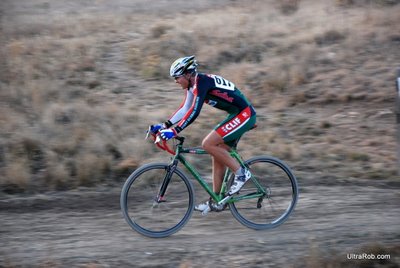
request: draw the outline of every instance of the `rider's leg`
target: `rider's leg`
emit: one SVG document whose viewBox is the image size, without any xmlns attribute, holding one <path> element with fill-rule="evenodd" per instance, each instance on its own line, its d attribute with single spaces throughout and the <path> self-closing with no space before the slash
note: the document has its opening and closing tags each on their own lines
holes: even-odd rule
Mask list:
<svg viewBox="0 0 400 268">
<path fill-rule="evenodd" d="M 219 161 L 214 157 L 212 157 L 212 163 L 213 171 L 212 169 L 213 187 L 213 191 L 216 193 L 220 193 L 221 188 L 222 184 L 222 179 L 224 175 L 226 167 L 224 164 Z"/>
<path fill-rule="evenodd" d="M 223 176 L 225 171 L 225 167 L 229 167 L 233 173 L 240 169 L 240 164 L 231 156 L 229 152 L 229 148 L 224 142 L 221 136 L 214 130 L 208 134 L 204 139 L 202 143 L 203 148 L 213 157 L 213 188 L 214 192 L 219 193 L 222 184 Z"/>
</svg>

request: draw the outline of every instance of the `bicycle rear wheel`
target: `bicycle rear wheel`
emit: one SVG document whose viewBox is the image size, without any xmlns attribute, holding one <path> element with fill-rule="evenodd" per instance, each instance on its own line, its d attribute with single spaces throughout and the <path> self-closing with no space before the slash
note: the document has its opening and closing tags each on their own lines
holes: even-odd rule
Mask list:
<svg viewBox="0 0 400 268">
<path fill-rule="evenodd" d="M 287 219 L 294 209 L 298 199 L 298 188 L 297 181 L 294 175 L 291 171 L 289 167 L 280 160 L 269 156 L 258 156 L 244 162 L 248 165 L 252 174 L 252 178 L 245 184 L 236 197 L 242 199 L 229 204 L 231 212 L 236 219 L 241 223 L 246 226 L 253 229 L 268 229 L 276 227 L 283 223 Z M 246 196 L 250 197 L 250 195 L 260 193 L 260 186 L 264 189 L 264 195 L 260 198 L 252 198 L 246 199 Z"/>
<path fill-rule="evenodd" d="M 166 237 L 180 230 L 187 222 L 191 217 L 194 207 L 194 197 L 193 186 L 189 180 L 180 169 L 176 168 L 172 173 L 167 187 L 164 196 L 160 197 L 160 189 L 165 177 L 168 172 L 168 164 L 158 163 L 151 163 L 141 167 L 131 174 L 123 186 L 120 199 L 121 208 L 125 219 L 130 226 L 136 231 L 145 236 L 156 238 Z"/>
</svg>

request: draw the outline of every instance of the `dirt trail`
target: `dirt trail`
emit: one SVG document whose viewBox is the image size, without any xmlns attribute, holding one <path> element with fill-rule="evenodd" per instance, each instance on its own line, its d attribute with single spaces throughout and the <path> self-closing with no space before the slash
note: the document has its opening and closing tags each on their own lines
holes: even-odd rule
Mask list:
<svg viewBox="0 0 400 268">
<path fill-rule="evenodd" d="M 150 239 L 142 236 L 131 230 L 122 217 L 119 208 L 119 188 L 90 190 L 83 190 L 0 200 L 1 235 L 0 258 L 0 266 L 10 264 L 24 267 L 47 264 L 69 267 L 92 263 L 96 264 L 100 267 L 178 267 L 186 263 L 190 267 L 245 267 L 263 267 L 267 264 L 285 267 L 311 253 L 312 249 L 317 247 L 321 255 L 334 250 L 343 261 L 348 253 L 358 253 L 360 246 L 377 241 L 387 246 L 398 244 L 399 238 L 400 215 L 398 187 L 382 182 L 373 186 L 361 183 L 331 186 L 321 185 L 315 186 L 303 184 L 298 205 L 294 215 L 283 225 L 276 229 L 268 231 L 254 231 L 241 226 L 231 215 L 229 211 L 210 214 L 206 217 L 195 213 L 187 225 L 177 234 L 165 239 Z"/>
</svg>

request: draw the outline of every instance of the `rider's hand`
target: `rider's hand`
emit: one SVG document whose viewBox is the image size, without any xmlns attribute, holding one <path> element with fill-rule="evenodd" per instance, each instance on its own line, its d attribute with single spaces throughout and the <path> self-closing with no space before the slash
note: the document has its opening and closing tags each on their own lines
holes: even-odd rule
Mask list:
<svg viewBox="0 0 400 268">
<path fill-rule="evenodd" d="M 159 134 L 162 139 L 167 141 L 168 140 L 177 136 L 177 133 L 175 129 L 164 129 L 166 130 L 161 130 L 159 133 Z"/>
<path fill-rule="evenodd" d="M 161 130 L 165 129 L 166 128 L 164 123 L 160 123 L 158 124 L 152 125 L 149 127 L 149 131 L 154 134 L 156 134 Z"/>
</svg>

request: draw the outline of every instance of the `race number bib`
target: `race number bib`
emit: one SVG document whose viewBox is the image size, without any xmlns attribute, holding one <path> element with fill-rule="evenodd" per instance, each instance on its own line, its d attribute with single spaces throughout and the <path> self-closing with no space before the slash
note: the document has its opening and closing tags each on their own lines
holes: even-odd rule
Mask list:
<svg viewBox="0 0 400 268">
<path fill-rule="evenodd" d="M 218 88 L 220 88 L 228 90 L 235 90 L 235 84 L 219 76 L 215 75 L 212 76 L 215 82 L 215 86 Z"/>
</svg>

